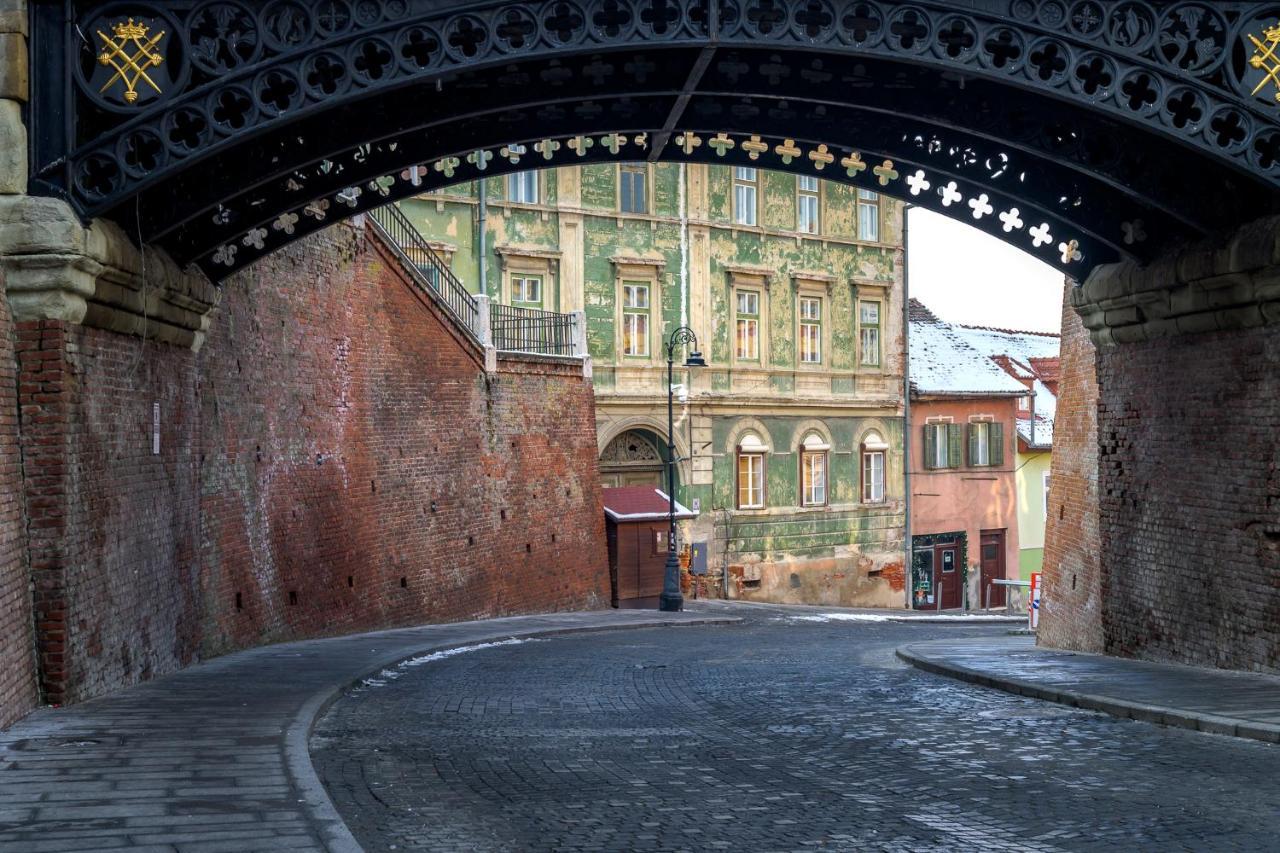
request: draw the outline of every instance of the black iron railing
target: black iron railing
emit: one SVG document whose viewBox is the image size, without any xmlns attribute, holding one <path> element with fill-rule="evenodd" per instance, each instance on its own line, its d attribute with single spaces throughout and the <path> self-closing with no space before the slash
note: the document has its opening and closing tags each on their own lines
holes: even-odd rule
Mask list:
<svg viewBox="0 0 1280 853">
<path fill-rule="evenodd" d="M 419 274 L 421 284 L 479 341 L 484 337 L 480 328 L 479 310 L 475 296 L 469 292 L 439 255 L 395 204 L 371 210 L 369 217 L 391 247 L 400 254 L 408 267 Z"/>
<path fill-rule="evenodd" d="M 514 351 L 548 355 L 575 356 L 575 315 L 552 312 L 535 309 L 494 304 L 490 306 L 493 345 L 500 351 Z"/>
</svg>

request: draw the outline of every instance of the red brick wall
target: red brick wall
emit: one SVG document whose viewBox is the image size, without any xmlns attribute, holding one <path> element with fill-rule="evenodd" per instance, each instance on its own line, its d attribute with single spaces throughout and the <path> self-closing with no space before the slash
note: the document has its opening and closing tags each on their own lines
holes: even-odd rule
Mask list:
<svg viewBox="0 0 1280 853">
<path fill-rule="evenodd" d="M 379 248 L 340 226 L 297 244 L 228 282 L 208 340 L 199 354 L 112 333 L 48 322 L 22 330 L 35 346 L 23 355 L 23 370 L 42 370 L 42 393 L 23 404 L 46 421 L 24 438 L 36 465 L 28 467 L 33 558 L 48 700 L 75 701 L 181 667 L 202 657 L 263 642 L 424 622 L 593 606 L 607 602 L 608 584 L 590 381 L 563 365 L 504 361 L 492 377 L 428 300 L 413 289 Z M 152 455 L 152 405 L 160 402 L 160 454 Z M 57 651 L 60 613 L 65 611 L 65 652 Z"/>
<path fill-rule="evenodd" d="M 1098 358 L 1101 543 L 1103 622 L 1107 653 L 1220 667 L 1280 670 L 1280 441 L 1280 370 L 1280 328 L 1269 328 L 1183 336 L 1101 350 Z"/>
<path fill-rule="evenodd" d="M 18 381 L 14 349 L 14 332 L 7 301 L 0 295 L 0 728 L 5 727 L 34 707 L 37 698 L 31 613 L 31 596 L 28 578 L 17 399 Z M 0 294 L 4 291 L 4 276 L 0 273 Z"/>
<path fill-rule="evenodd" d="M 1041 612 L 1037 642 L 1047 646 L 1093 652 L 1103 651 L 1101 550 L 1098 511 L 1098 392 L 1095 349 L 1069 299 L 1072 283 L 1066 282 L 1062 318 L 1059 395 L 1054 430 L 1050 480 L 1049 509 L 1046 529 Z"/>
</svg>

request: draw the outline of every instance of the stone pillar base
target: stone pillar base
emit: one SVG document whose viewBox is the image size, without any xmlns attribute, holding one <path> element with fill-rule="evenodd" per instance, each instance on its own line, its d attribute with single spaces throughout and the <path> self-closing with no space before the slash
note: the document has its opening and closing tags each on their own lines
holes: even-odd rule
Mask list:
<svg viewBox="0 0 1280 853">
<path fill-rule="evenodd" d="M 0 196 L 0 268 L 5 272 L 6 288 L 15 322 L 52 319 L 101 328 L 198 350 L 204 341 L 212 313 L 220 299 L 220 291 L 200 273 L 180 270 L 167 255 L 149 248 L 140 252 L 117 225 L 100 219 L 85 227 L 66 203 L 56 199 L 25 196 Z"/>
</svg>

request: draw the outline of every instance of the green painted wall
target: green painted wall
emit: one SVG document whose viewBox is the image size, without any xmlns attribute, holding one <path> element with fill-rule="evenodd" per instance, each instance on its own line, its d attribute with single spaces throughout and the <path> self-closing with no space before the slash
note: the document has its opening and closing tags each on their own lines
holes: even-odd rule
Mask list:
<svg viewBox="0 0 1280 853">
<path fill-rule="evenodd" d="M 657 359 L 626 359 L 619 353 L 619 276 L 615 257 L 643 258 L 657 269 L 653 320 L 664 333 L 696 310 L 706 311 L 698 329 L 710 366 L 695 379 L 701 407 L 692 409 L 709 445 L 694 452 L 711 458 L 710 476 L 685 477 L 678 496 L 688 505 L 696 499 L 703 509 L 694 538 L 714 538 L 713 563 L 725 557 L 770 562 L 901 551 L 904 524 L 902 507 L 901 338 L 895 331 L 900 308 L 900 203 L 882 199 L 881 243 L 857 242 L 857 200 L 854 188 L 821 181 L 819 236 L 796 234 L 796 180 L 793 175 L 760 171 L 760 228 L 737 226 L 732 222 L 732 169 L 706 166 L 704 183 L 685 182 L 684 223 L 707 237 L 698 268 L 691 236 L 685 263 L 689 303 L 682 306 L 682 192 L 679 166 L 660 163 L 649 168 L 650 214 L 639 216 L 618 211 L 618 166 L 604 165 L 540 173 L 541 205 L 509 205 L 506 178 L 488 179 L 487 276 L 482 289 L 495 299 L 503 299 L 504 263 L 501 253 L 529 252 L 549 260 L 544 306 L 558 311 L 562 280 L 574 263 L 580 264 L 582 304 L 585 318 L 601 422 L 630 400 L 649 399 L 655 417 L 665 422 L 665 376 Z M 470 289 L 480 290 L 477 230 L 478 186 L 463 185 L 400 203 L 425 236 L 451 250 L 452 269 Z M 748 422 L 760 424 L 772 449 L 766 465 L 766 510 L 736 511 L 734 438 Z M 733 351 L 735 274 L 772 274 L 761 294 L 762 358 L 756 365 L 736 364 Z M 807 428 L 816 427 L 833 445 L 828 457 L 828 508 L 800 508 L 798 446 Z M 799 364 L 796 277 L 824 301 L 824 363 L 815 369 Z M 884 366 L 870 369 L 858 365 L 857 288 L 868 283 L 885 286 L 862 298 L 882 298 Z M 860 441 L 873 428 L 889 442 L 886 504 L 861 505 Z M 581 222 L 581 256 L 563 258 L 562 235 Z M 880 384 L 867 385 L 867 372 Z"/>
</svg>

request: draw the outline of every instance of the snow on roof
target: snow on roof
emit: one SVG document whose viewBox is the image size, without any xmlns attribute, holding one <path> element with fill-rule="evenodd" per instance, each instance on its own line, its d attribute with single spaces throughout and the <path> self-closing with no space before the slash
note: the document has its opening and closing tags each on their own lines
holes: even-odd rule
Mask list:
<svg viewBox="0 0 1280 853">
<path fill-rule="evenodd" d="M 955 326 L 956 330 L 972 346 L 983 354 L 989 356 L 1008 356 L 1026 365 L 1033 367 L 1032 359 L 1058 358 L 1060 347 L 1060 336 L 1056 334 L 1024 331 L 1018 331 L 972 326 Z"/>
<path fill-rule="evenodd" d="M 615 521 L 636 521 L 666 519 L 668 515 L 669 499 L 667 492 L 652 486 L 633 486 L 603 488 L 603 500 L 606 516 Z M 697 514 L 675 501 L 676 518 L 694 518 Z"/>
<path fill-rule="evenodd" d="M 1043 382 L 1036 378 L 1033 384 L 1035 410 L 1034 414 L 1035 420 L 1034 441 L 1032 434 L 1030 418 L 1018 420 L 1016 426 L 1019 435 L 1031 448 L 1046 449 L 1052 446 L 1054 426 L 1056 415 L 1056 397 Z"/>
<path fill-rule="evenodd" d="M 1025 394 L 1027 390 L 1023 384 L 1011 376 L 989 357 L 971 346 L 959 328 L 935 319 L 912 319 L 910 326 L 910 365 L 912 386 L 918 393 L 1014 395 Z M 921 312 L 913 311 L 914 317 L 933 316 L 920 304 Z"/>
</svg>

